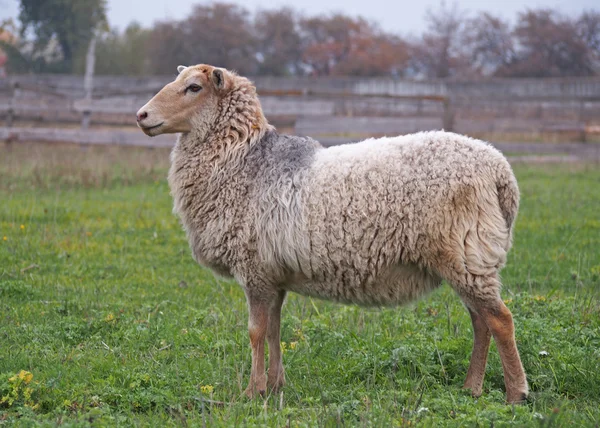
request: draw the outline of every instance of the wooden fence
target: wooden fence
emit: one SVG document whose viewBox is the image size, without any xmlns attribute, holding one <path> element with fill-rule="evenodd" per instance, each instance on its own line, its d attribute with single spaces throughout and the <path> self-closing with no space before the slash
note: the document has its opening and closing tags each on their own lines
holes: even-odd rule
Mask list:
<svg viewBox="0 0 600 428">
<path fill-rule="evenodd" d="M 474 82 L 452 82 L 446 81 L 416 82 L 394 79 L 312 78 L 276 78 L 262 77 L 255 80 L 265 113 L 271 122 L 289 132 L 312 136 L 326 142 L 353 141 L 371 136 L 392 135 L 435 129 L 444 129 L 466 134 L 571 133 L 584 142 L 590 134 L 600 132 L 600 79 L 521 79 Z M 52 140 L 115 144 L 156 145 L 171 144 L 172 139 L 152 140 L 135 129 L 135 112 L 172 77 L 131 78 L 97 76 L 91 98 L 86 99 L 82 76 L 41 75 L 16 77 L 0 80 L 0 118 L 5 126 L 0 129 L 0 138 L 16 140 L 34 139 L 48 141 Z M 86 125 L 91 121 L 92 128 L 86 131 L 66 129 Z"/>
</svg>

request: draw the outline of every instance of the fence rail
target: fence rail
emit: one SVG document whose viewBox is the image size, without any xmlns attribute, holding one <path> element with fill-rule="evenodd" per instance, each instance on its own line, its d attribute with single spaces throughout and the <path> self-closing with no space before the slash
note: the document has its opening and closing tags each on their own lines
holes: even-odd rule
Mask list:
<svg viewBox="0 0 600 428">
<path fill-rule="evenodd" d="M 583 141 L 600 127 L 600 78 L 572 79 L 501 79 L 467 82 L 445 81 L 416 82 L 389 78 L 373 79 L 351 78 L 288 78 L 256 77 L 255 81 L 266 115 L 275 125 L 284 126 L 299 134 L 322 138 L 347 137 L 360 138 L 442 128 L 466 134 L 495 133 L 575 133 Z M 0 118 L 8 129 L 25 121 L 39 121 L 45 124 L 64 122 L 104 125 L 135 125 L 134 113 L 172 77 L 162 76 L 144 78 L 96 76 L 91 99 L 84 99 L 84 77 L 57 75 L 14 76 L 0 81 Z M 119 131 L 114 131 L 115 141 L 119 141 Z M 82 133 L 77 138 L 91 139 Z M 90 133 L 99 131 L 90 128 Z"/>
<path fill-rule="evenodd" d="M 600 97 L 600 78 L 596 77 L 579 78 L 513 79 L 499 79 L 456 81 L 448 80 L 414 81 L 392 78 L 312 77 L 260 77 L 251 78 L 259 89 L 313 91 L 362 94 L 366 93 L 396 95 L 449 95 L 461 93 L 479 97 L 486 95 L 518 97 Z M 129 76 L 94 76 L 94 97 L 107 93 L 135 93 L 140 89 L 155 92 L 174 79 L 174 75 L 166 76 L 133 77 Z M 84 76 L 42 74 L 36 75 L 12 76 L 0 82 L 0 88 L 17 83 L 21 85 L 34 85 L 55 90 L 76 98 L 82 98 L 84 94 Z"/>
</svg>

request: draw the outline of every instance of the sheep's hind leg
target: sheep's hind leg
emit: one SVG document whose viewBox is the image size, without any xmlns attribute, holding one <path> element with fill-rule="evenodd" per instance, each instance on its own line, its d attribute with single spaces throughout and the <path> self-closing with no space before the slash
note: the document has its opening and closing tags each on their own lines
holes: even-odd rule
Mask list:
<svg viewBox="0 0 600 428">
<path fill-rule="evenodd" d="M 285 385 L 285 381 L 284 368 L 282 362 L 282 358 L 280 340 L 280 330 L 281 310 L 285 297 L 286 292 L 282 290 L 274 300 L 269 309 L 269 315 L 267 333 L 267 339 L 269 350 L 269 358 L 268 377 L 267 384 L 272 390 L 277 391 Z"/>
<path fill-rule="evenodd" d="M 500 297 L 500 282 L 496 276 L 485 277 L 472 275 L 468 275 L 469 279 L 468 284 L 453 284 L 470 310 L 478 316 L 473 319 L 475 341 L 471 363 L 465 384 L 474 390 L 483 380 L 483 373 L 485 369 L 484 350 L 485 341 L 484 330 L 481 319 L 494 338 L 500 356 L 503 369 L 508 403 L 519 403 L 526 400 L 528 393 L 528 387 L 525 373 L 520 358 L 516 344 L 514 332 L 513 316 Z M 481 379 L 477 376 L 481 373 Z M 480 336 L 478 341 L 476 335 Z"/>
<path fill-rule="evenodd" d="M 267 331 L 268 319 L 268 313 L 271 301 L 262 296 L 258 297 L 247 293 L 247 297 L 249 312 L 249 318 L 248 327 L 250 340 L 252 351 L 252 364 L 249 384 L 244 393 L 250 398 L 253 398 L 259 394 L 264 396 L 266 392 L 266 379 L 264 363 L 264 344 Z"/>
<path fill-rule="evenodd" d="M 528 395 L 528 386 L 525 373 L 520 358 L 515 339 L 513 318 L 511 312 L 499 297 L 493 304 L 480 304 L 476 309 L 481 316 L 491 332 L 496 343 L 503 367 L 507 398 L 507 403 L 517 403 L 524 402 Z"/>
<path fill-rule="evenodd" d="M 463 388 L 470 389 L 473 396 L 477 397 L 481 396 L 485 374 L 486 364 L 490 345 L 491 333 L 482 317 L 478 313 L 468 308 L 470 314 L 472 323 L 474 340 L 470 364 Z"/>
</svg>

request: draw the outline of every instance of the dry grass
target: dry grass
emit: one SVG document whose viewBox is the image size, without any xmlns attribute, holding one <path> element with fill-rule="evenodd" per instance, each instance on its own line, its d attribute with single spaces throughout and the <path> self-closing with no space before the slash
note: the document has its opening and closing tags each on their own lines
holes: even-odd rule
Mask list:
<svg viewBox="0 0 600 428">
<path fill-rule="evenodd" d="M 488 132 L 486 133 L 471 133 L 470 136 L 487 141 L 499 142 L 548 143 L 584 142 L 594 143 L 600 143 L 600 134 L 596 133 L 587 133 L 584 141 L 580 132 Z"/>
<path fill-rule="evenodd" d="M 168 167 L 169 149 L 107 146 L 81 146 L 60 143 L 52 144 L 44 143 L 40 144 L 18 142 L 20 143 L 0 143 L 0 189 L 12 191 L 25 188 L 46 189 L 80 187 L 96 188 L 117 185 L 126 185 L 164 178 Z"/>
</svg>

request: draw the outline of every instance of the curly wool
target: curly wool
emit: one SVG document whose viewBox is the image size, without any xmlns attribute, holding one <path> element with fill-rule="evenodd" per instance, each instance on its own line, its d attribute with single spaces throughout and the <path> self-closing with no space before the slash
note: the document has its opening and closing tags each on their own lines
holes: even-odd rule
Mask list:
<svg viewBox="0 0 600 428">
<path fill-rule="evenodd" d="M 504 264 L 510 247 L 512 226 L 517 214 L 519 194 L 515 178 L 507 161 L 499 152 L 484 142 L 447 132 L 429 132 L 390 138 L 371 139 L 355 144 L 324 148 L 313 139 L 280 135 L 267 123 L 252 85 L 244 78 L 236 76 L 233 88 L 220 104 L 220 119 L 209 134 L 200 138 L 192 133 L 181 135 L 173 151 L 169 181 L 175 201 L 175 211 L 181 216 L 195 260 L 223 275 L 233 276 L 248 290 L 269 293 L 273 290 L 283 289 L 321 298 L 364 305 L 396 305 L 413 299 L 437 287 L 444 277 L 466 298 L 485 299 L 498 293 L 497 273 Z"/>
</svg>

